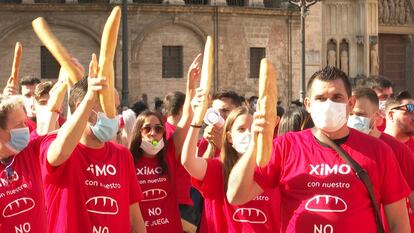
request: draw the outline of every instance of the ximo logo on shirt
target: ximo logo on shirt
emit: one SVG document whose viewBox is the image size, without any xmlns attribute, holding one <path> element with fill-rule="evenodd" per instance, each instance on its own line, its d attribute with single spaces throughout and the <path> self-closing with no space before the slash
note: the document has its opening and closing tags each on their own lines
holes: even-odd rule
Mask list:
<svg viewBox="0 0 414 233">
<path fill-rule="evenodd" d="M 337 165 L 337 164 L 331 167 L 329 164 L 322 164 L 314 165 L 310 164 L 311 170 L 309 173 L 311 175 L 319 175 L 324 176 L 332 174 L 340 174 L 345 175 L 350 173 L 351 172 L 351 168 L 349 165 L 345 164 Z"/>
<path fill-rule="evenodd" d="M 98 165 L 91 164 L 86 170 L 91 172 L 93 174 L 98 177 L 101 176 L 105 176 L 109 175 L 113 176 L 116 175 L 116 168 L 112 165 L 111 164 L 107 165 L 106 164 L 101 167 Z"/>
<path fill-rule="evenodd" d="M 17 172 L 15 171 L 14 171 L 12 176 L 11 176 L 9 180 L 4 178 L 0 178 L 0 187 L 7 186 L 13 182 L 14 182 L 19 180 L 19 176 Z M 2 175 L 3 177 L 3 174 Z"/>
<path fill-rule="evenodd" d="M 141 168 L 137 168 L 137 175 L 151 175 L 160 174 L 162 173 L 162 169 L 161 167 L 151 168 L 150 168 L 146 166 L 145 166 Z"/>
</svg>

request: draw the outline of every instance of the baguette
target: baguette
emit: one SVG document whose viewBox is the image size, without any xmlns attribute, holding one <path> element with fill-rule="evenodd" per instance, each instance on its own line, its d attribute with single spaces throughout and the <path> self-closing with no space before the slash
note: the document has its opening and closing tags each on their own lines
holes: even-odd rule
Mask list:
<svg viewBox="0 0 414 233">
<path fill-rule="evenodd" d="M 67 72 L 62 68 L 60 68 L 58 81 L 56 83 L 50 91 L 49 93 L 50 97 L 47 104 L 49 112 L 60 112 L 61 107 L 64 100 L 68 85 L 67 78 L 69 76 Z"/>
<path fill-rule="evenodd" d="M 210 90 L 212 81 L 214 60 L 213 55 L 214 57 L 214 44 L 213 40 L 211 36 L 208 36 L 206 42 L 204 50 L 202 67 L 200 83 L 200 87 L 204 89 L 206 97 L 207 95 L 208 97 Z M 207 110 L 208 106 L 208 102 L 207 98 L 206 98 L 200 107 L 199 107 L 195 109 L 194 114 L 195 124 L 199 125 L 203 124 L 204 118 L 204 116 Z"/>
<path fill-rule="evenodd" d="M 258 166 L 263 167 L 267 165 L 270 159 L 272 152 L 273 138 L 273 134 L 276 123 L 277 112 L 276 108 L 277 104 L 277 82 L 274 65 L 267 59 L 265 58 L 261 60 L 260 68 L 259 87 L 259 92 L 257 106 L 258 111 L 264 114 L 265 119 L 269 124 L 266 126 L 269 130 L 264 133 L 259 133 L 257 139 L 257 153 L 256 162 Z"/>
<path fill-rule="evenodd" d="M 101 45 L 99 59 L 99 66 L 98 77 L 106 77 L 108 80 L 108 88 L 104 90 L 98 92 L 100 104 L 104 112 L 108 118 L 114 118 L 116 115 L 115 101 L 114 84 L 114 69 L 113 65 L 115 52 L 118 39 L 118 34 L 121 14 L 121 10 L 119 6 L 116 6 L 112 11 L 104 27 L 104 28 L 101 40 Z"/>
<path fill-rule="evenodd" d="M 69 75 L 70 80 L 73 84 L 78 82 L 84 75 L 82 71 L 81 71 L 73 64 L 71 56 L 65 48 L 61 43 L 50 30 L 48 25 L 46 21 L 41 17 L 40 17 L 32 21 L 32 25 L 35 32 L 44 45 L 45 45 L 50 52 Z"/>
<path fill-rule="evenodd" d="M 13 62 L 11 74 L 12 80 L 11 85 L 15 86 L 13 87 L 18 87 L 19 85 L 19 78 L 20 64 L 22 53 L 22 44 L 19 42 L 17 42 L 15 46 L 15 49 Z"/>
</svg>

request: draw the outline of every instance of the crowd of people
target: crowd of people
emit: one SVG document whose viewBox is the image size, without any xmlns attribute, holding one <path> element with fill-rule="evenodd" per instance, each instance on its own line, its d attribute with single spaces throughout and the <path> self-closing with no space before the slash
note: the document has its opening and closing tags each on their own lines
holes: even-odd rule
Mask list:
<svg viewBox="0 0 414 233">
<path fill-rule="evenodd" d="M 379 232 L 402 233 L 414 232 L 414 151 L 414 99 L 407 90 L 394 95 L 392 83 L 383 76 L 370 77 L 353 86 L 345 73 L 334 67 L 328 66 L 313 74 L 307 85 L 307 95 L 303 103 L 297 101 L 288 105 L 286 109 L 277 104 L 277 127 L 269 128 L 264 113 L 256 111 L 258 96 L 246 98 L 233 91 L 218 92 L 210 96 L 203 89 L 197 87 L 201 71 L 199 54 L 189 68 L 185 93 L 175 91 L 167 94 L 163 100 L 157 99 L 152 111 L 146 95 L 128 108 L 119 108 L 119 95 L 114 91 L 119 116 L 107 118 L 98 100 L 98 92 L 109 88 L 107 79 L 91 73 L 70 87 L 68 98 L 59 111 L 50 111 L 47 105 L 56 84 L 29 76 L 22 79 L 19 88 L 5 86 L 0 102 L 0 232 L 61 233 L 65 232 L 82 233 L 148 232 L 155 233 L 195 232 L 206 233 L 258 233 L 275 232 L 320 233 Z M 272 154 L 269 164 L 263 167 L 256 166 L 257 138 L 260 133 L 270 133 L 274 135 Z M 207 116 L 204 124 L 198 124 L 193 114 L 207 99 L 211 104 L 207 113 L 218 118 L 214 122 Z M 341 149 L 334 148 L 324 140 L 332 142 Z M 362 173 L 370 177 L 367 185 Z M 351 162 L 340 154 L 351 157 Z M 358 170 L 354 162 L 363 168 Z"/>
</svg>

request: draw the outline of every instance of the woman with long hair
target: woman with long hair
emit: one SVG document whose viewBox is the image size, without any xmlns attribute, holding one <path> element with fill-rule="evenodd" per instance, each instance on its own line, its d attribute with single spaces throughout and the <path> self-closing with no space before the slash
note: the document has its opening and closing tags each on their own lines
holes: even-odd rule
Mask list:
<svg viewBox="0 0 414 233">
<path fill-rule="evenodd" d="M 238 107 L 231 112 L 225 123 L 222 138 L 221 158 L 216 158 L 208 159 L 197 156 L 197 136 L 200 130 L 199 126 L 192 124 L 185 140 L 182 153 L 182 163 L 192 177 L 193 184 L 204 196 L 207 208 L 204 208 L 203 216 L 207 222 L 208 227 L 207 232 L 258 232 L 262 233 L 269 232 L 278 232 L 274 225 L 272 213 L 272 191 L 267 191 L 257 197 L 253 200 L 241 206 L 230 205 L 226 198 L 227 182 L 231 170 L 241 156 L 245 153 L 251 140 L 250 129 L 252 122 L 252 116 L 245 107 Z"/>
</svg>

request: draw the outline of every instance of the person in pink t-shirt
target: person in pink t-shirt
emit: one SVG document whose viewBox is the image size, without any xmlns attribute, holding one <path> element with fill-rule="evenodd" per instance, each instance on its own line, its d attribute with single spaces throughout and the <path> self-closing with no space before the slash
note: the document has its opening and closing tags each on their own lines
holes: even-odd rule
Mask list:
<svg viewBox="0 0 414 233">
<path fill-rule="evenodd" d="M 29 130 L 26 124 L 26 116 L 22 96 L 1 96 L 0 99 L 0 232 L 22 232 L 45 233 L 47 228 L 46 211 L 40 167 L 39 154 L 39 140 L 34 140 L 29 142 Z"/>
<path fill-rule="evenodd" d="M 193 184 L 202 194 L 209 206 L 205 207 L 203 215 L 207 223 L 203 232 L 207 232 L 211 233 L 218 232 L 275 232 L 280 231 L 276 227 L 273 211 L 276 210 L 273 199 L 275 190 L 268 190 L 256 196 L 255 199 L 243 205 L 238 206 L 229 204 L 226 197 L 227 182 L 230 171 L 234 165 L 250 144 L 250 128 L 253 116 L 248 113 L 248 109 L 244 107 L 238 107 L 230 113 L 224 125 L 223 130 L 221 158 L 214 158 L 208 159 L 197 156 L 197 138 L 200 128 L 199 126 L 192 124 L 183 147 L 182 156 L 182 163 L 192 177 Z"/>
<path fill-rule="evenodd" d="M 385 142 L 393 151 L 403 175 L 410 188 L 411 192 L 407 201 L 410 221 L 412 224 L 413 216 L 412 212 L 414 205 L 413 206 L 414 197 L 414 156 L 408 147 L 391 136 L 387 134 L 380 132 L 376 126 L 378 122 L 382 122 L 382 119 L 378 104 L 378 99 L 375 92 L 371 89 L 367 88 L 356 88 L 352 94 L 356 101 L 355 105 L 348 119 L 348 126 L 368 134 Z M 411 224 L 412 231 L 414 231 L 414 225 Z"/>
<path fill-rule="evenodd" d="M 48 233 L 55 233 L 65 232 L 69 233 L 118 232 L 146 232 L 138 202 L 142 199 L 142 193 L 137 181 L 132 157 L 126 147 L 110 142 L 116 135 L 118 128 L 118 118 L 110 119 L 103 112 L 97 99 L 98 91 L 109 88 L 107 78 L 96 78 L 83 78 L 72 87 L 69 99 L 69 106 L 72 114 L 56 134 L 49 135 L 44 138 L 40 147 L 41 164 L 48 218 Z M 96 76 L 90 73 L 90 77 Z"/>
<path fill-rule="evenodd" d="M 399 95 L 389 99 L 386 103 L 386 116 L 387 126 L 384 132 L 394 137 L 401 142 L 406 144 L 414 154 L 414 138 L 413 140 L 414 132 L 414 101 L 412 97 L 408 95 Z"/>
<path fill-rule="evenodd" d="M 148 232 L 183 232 L 183 226 L 189 226 L 187 219 L 181 220 L 179 210 L 179 204 L 186 203 L 190 205 L 192 204 L 189 198 L 189 185 L 186 185 L 188 177 L 182 175 L 185 170 L 180 170 L 179 156 L 181 155 L 182 146 L 192 118 L 193 112 L 191 108 L 191 100 L 195 93 L 195 85 L 200 76 L 200 61 L 201 53 L 194 60 L 190 67 L 188 72 L 187 89 L 183 107 L 182 114 L 175 128 L 170 137 L 166 137 L 166 130 L 162 117 L 155 112 L 145 111 L 138 116 L 133 128 L 130 138 L 129 148 L 134 158 L 136 173 L 144 194 L 144 198 L 140 205 Z M 183 185 L 187 194 L 183 194 L 181 185 Z"/>
<path fill-rule="evenodd" d="M 281 232 L 295 232 L 376 233 L 378 229 L 372 201 L 364 184 L 358 178 L 350 165 L 342 159 L 335 150 L 318 141 L 310 129 L 299 132 L 291 132 L 275 139 L 273 143 L 273 150 L 268 164 L 263 167 L 256 167 L 257 137 L 259 132 L 267 133 L 266 121 L 263 113 L 255 113 L 252 128 L 253 133 L 252 144 L 234 167 L 230 175 L 227 196 L 230 202 L 234 204 L 242 204 L 252 199 L 265 189 L 279 186 L 281 194 Z M 351 95 L 351 85 L 346 74 L 334 67 L 328 66 L 312 75 L 308 81 L 305 105 L 309 112 L 315 125 L 314 129 L 324 134 L 338 145 L 366 170 L 372 182 L 375 196 L 379 204 L 383 205 L 388 224 L 392 233 L 410 233 L 410 228 L 405 199 L 409 195 L 410 190 L 401 172 L 391 149 L 382 141 L 353 129 L 346 127 L 347 119 L 355 103 L 355 99 Z"/>
</svg>

